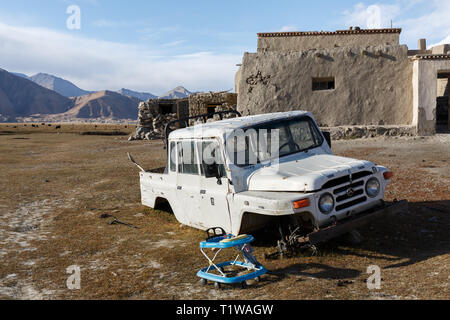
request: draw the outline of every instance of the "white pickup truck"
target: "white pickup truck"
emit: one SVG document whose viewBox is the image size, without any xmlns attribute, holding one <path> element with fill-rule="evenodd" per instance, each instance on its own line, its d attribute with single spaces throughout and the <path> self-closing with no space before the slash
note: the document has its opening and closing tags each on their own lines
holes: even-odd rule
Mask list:
<svg viewBox="0 0 450 320">
<path fill-rule="evenodd" d="M 201 124 L 173 131 L 166 138 L 168 160 L 166 168 L 146 171 L 139 165 L 142 204 L 155 209 L 163 203 L 169 204 L 177 220 L 185 225 L 204 230 L 214 227 L 221 227 L 227 232 L 237 235 L 253 231 L 266 226 L 276 226 L 279 230 L 283 240 L 307 241 L 314 243 L 325 241 L 352 230 L 370 219 L 383 213 L 396 211 L 404 207 L 405 201 L 385 205 L 383 199 L 386 188 L 393 174 L 386 168 L 367 161 L 335 156 L 331 151 L 329 135 L 321 131 L 310 112 L 294 111 L 235 118 Z"/>
</svg>

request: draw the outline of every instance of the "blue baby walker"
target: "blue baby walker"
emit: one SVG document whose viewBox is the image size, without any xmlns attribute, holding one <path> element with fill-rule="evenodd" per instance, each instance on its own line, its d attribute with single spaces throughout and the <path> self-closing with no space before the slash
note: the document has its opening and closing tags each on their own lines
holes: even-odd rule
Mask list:
<svg viewBox="0 0 450 320">
<path fill-rule="evenodd" d="M 253 250 L 249 244 L 255 239 L 250 235 L 234 236 L 226 233 L 223 229 L 218 227 L 206 230 L 208 236 L 206 240 L 200 243 L 200 249 L 202 253 L 208 260 L 209 266 L 200 270 L 196 275 L 201 278 L 201 284 L 206 284 L 208 280 L 214 282 L 215 288 L 220 289 L 222 284 L 233 284 L 240 283 L 245 289 L 247 280 L 255 279 L 258 283 L 261 276 L 268 272 L 257 260 L 252 254 Z M 232 248 L 237 249 L 238 253 L 236 260 L 219 263 L 214 262 L 222 250 Z M 230 266 L 237 266 L 252 272 L 242 275 L 231 276 L 234 274 L 227 271 L 223 268 Z M 204 249 L 213 249 L 214 255 L 212 259 L 207 255 Z M 237 260 L 242 254 L 244 261 Z M 211 273 L 215 270 L 217 274 Z"/>
</svg>

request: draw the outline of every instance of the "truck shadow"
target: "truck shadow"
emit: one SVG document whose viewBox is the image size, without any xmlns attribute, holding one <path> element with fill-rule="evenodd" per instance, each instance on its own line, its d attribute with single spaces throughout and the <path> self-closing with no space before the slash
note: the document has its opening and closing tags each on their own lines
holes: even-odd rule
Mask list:
<svg viewBox="0 0 450 320">
<path fill-rule="evenodd" d="M 450 253 L 450 235 L 449 231 L 450 223 L 450 200 L 444 200 L 440 201 L 416 202 L 409 203 L 408 211 L 389 216 L 365 226 L 359 230 L 364 238 L 363 242 L 358 245 L 343 247 L 345 246 L 338 246 L 333 248 L 334 253 L 338 254 L 385 260 L 388 264 L 383 268 L 394 268 L 408 266 L 438 256 Z"/>
<path fill-rule="evenodd" d="M 354 257 L 370 259 L 376 264 L 378 260 L 381 267 L 387 269 L 398 268 L 414 264 L 438 256 L 450 253 L 450 200 L 414 202 L 409 203 L 408 209 L 395 215 L 388 215 L 363 227 L 359 231 L 364 240 L 358 244 L 347 243 L 344 237 L 338 238 L 318 246 L 318 252 L 321 257 L 336 259 L 338 261 L 340 256 L 346 259 Z M 358 277 L 361 271 L 348 268 L 337 268 L 324 264 L 312 263 L 306 264 L 298 263 L 284 268 L 272 270 L 271 274 L 279 278 L 289 274 L 301 275 L 315 278 L 332 279 L 345 279 Z M 256 233 L 255 237 L 258 241 L 253 245 L 257 247 L 272 248 L 275 252 L 276 236 L 268 233 Z"/>
<path fill-rule="evenodd" d="M 274 276 L 275 279 L 280 280 L 285 277 L 289 275 L 302 276 L 317 279 L 342 280 L 346 279 L 357 278 L 361 273 L 361 271 L 355 269 L 347 268 L 340 268 L 334 267 L 320 263 L 296 263 L 298 264 L 291 265 L 284 268 L 276 269 L 269 272 L 270 275 Z"/>
</svg>

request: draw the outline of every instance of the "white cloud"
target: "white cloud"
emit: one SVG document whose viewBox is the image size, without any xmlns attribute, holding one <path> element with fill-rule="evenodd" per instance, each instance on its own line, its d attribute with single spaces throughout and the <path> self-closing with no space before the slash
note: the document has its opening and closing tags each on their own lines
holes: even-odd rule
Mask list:
<svg viewBox="0 0 450 320">
<path fill-rule="evenodd" d="M 416 43 L 419 38 L 426 38 L 431 43 L 440 41 L 450 35 L 450 1 L 436 1 L 429 1 L 428 8 L 429 8 L 428 12 L 417 17 L 404 19 L 400 20 L 399 23 L 403 28 L 403 37 L 408 41 Z"/>
<path fill-rule="evenodd" d="M 412 48 L 416 48 L 418 39 L 422 38 L 426 38 L 429 43 L 439 43 L 448 41 L 448 37 L 450 34 L 450 1 L 434 0 L 429 1 L 419 0 L 397 0 L 392 4 L 388 5 L 376 3 L 368 4 L 359 3 L 350 10 L 344 11 L 342 22 L 349 26 L 359 26 L 365 28 L 385 28 L 390 27 L 391 19 L 393 22 L 393 26 L 402 28 L 401 43 L 405 43 Z"/>
<path fill-rule="evenodd" d="M 101 20 L 96 20 L 92 22 L 93 27 L 108 28 L 121 27 L 125 27 L 129 25 L 127 22 L 123 21 L 118 21 L 103 19 L 99 19 Z"/>
<path fill-rule="evenodd" d="M 428 44 L 428 49 L 429 49 L 435 46 L 445 44 L 450 44 L 450 35 L 449 35 L 442 40 L 436 43 L 429 45 Z"/>
<path fill-rule="evenodd" d="M 280 31 L 281 32 L 289 32 L 296 31 L 299 29 L 295 26 L 283 26 Z"/>
<path fill-rule="evenodd" d="M 178 41 L 174 41 L 162 44 L 161 47 L 176 47 L 187 42 L 186 40 L 176 40 Z"/>
<path fill-rule="evenodd" d="M 0 50 L 2 57 L 0 67 L 10 71 L 32 74 L 44 72 L 68 79 L 84 89 L 89 90 L 101 90 L 105 89 L 116 90 L 123 87 L 160 94 L 181 84 L 192 91 L 203 90 L 225 90 L 233 87 L 235 73 L 237 69 L 235 65 L 241 61 L 241 55 L 225 54 L 218 54 L 211 52 L 200 52 L 195 54 L 172 56 L 163 51 L 164 48 L 152 49 L 136 45 L 98 40 L 79 36 L 69 32 L 58 32 L 44 28 L 18 27 L 0 23 Z"/>
<path fill-rule="evenodd" d="M 400 5 L 390 5 L 374 4 L 366 6 L 364 3 L 359 3 L 354 6 L 353 10 L 349 11 L 349 10 L 344 11 L 344 15 L 346 20 L 346 23 L 353 26 L 359 26 L 365 28 L 386 28 L 390 27 L 391 20 L 396 17 L 400 10 Z"/>
</svg>

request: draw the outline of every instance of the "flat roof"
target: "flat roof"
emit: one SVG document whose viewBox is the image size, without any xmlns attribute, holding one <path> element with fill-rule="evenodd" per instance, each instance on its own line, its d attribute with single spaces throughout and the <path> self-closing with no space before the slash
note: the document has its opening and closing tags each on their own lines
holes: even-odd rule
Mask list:
<svg viewBox="0 0 450 320">
<path fill-rule="evenodd" d="M 414 60 L 449 60 L 450 58 L 450 54 L 425 54 L 421 55 L 420 54 L 410 57 Z"/>
<path fill-rule="evenodd" d="M 312 117 L 311 113 L 306 111 L 291 111 L 287 112 L 284 112 L 265 114 L 242 117 L 226 119 L 219 121 L 204 123 L 186 128 L 176 130 L 169 134 L 169 139 L 195 138 L 210 137 L 220 137 L 230 130 L 234 130 L 270 121 L 291 117 L 296 117 L 304 115 L 308 115 Z"/>
<path fill-rule="evenodd" d="M 402 30 L 401 28 L 386 28 L 384 29 L 354 29 L 331 31 L 322 31 L 290 32 L 279 32 L 261 33 L 257 33 L 258 37 L 289 37 L 308 36 L 312 36 L 335 35 L 346 35 L 365 34 L 369 34 L 392 33 L 396 33 L 400 34 Z"/>
</svg>

